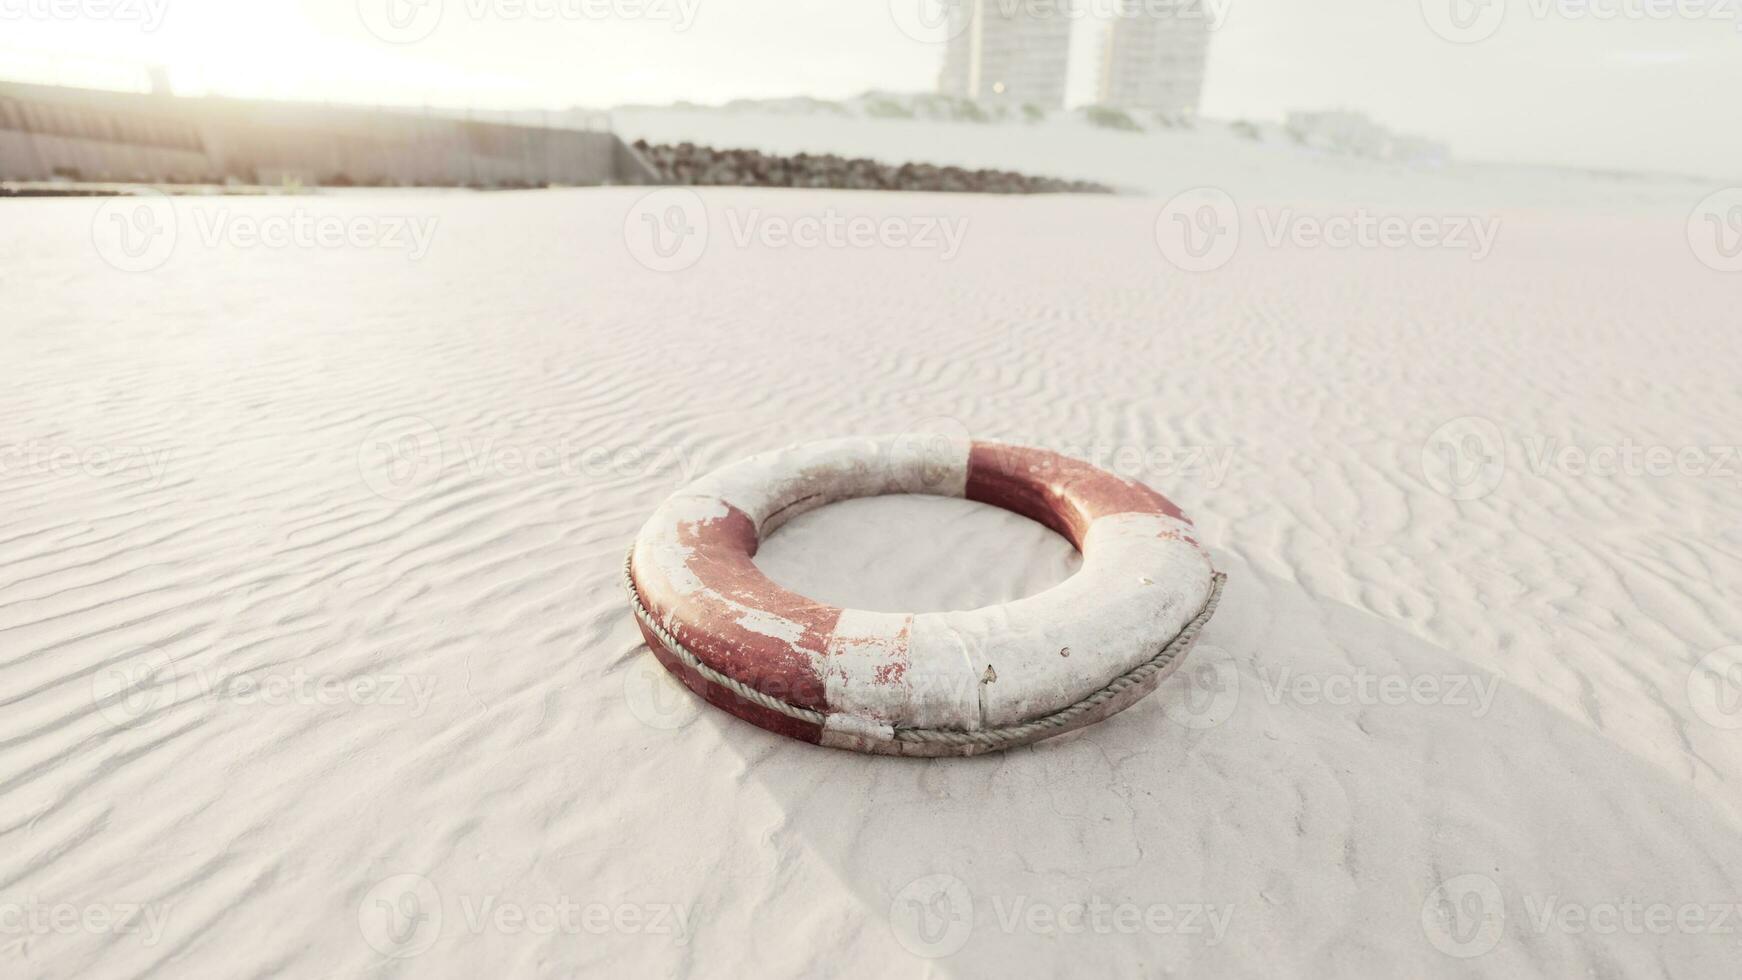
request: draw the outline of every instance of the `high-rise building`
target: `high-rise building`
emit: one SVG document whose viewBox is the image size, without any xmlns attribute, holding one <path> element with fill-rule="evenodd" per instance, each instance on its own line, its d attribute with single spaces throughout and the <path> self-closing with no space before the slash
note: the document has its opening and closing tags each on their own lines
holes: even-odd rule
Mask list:
<svg viewBox="0 0 1742 980">
<path fill-rule="evenodd" d="M 1066 3 L 1013 4 L 996 0 L 948 0 L 951 38 L 940 80 L 940 92 L 991 105 L 1032 105 L 1044 109 L 1061 109 L 1065 102 L 1072 19 Z"/>
<path fill-rule="evenodd" d="M 1153 111 L 1173 115 L 1196 115 L 1202 95 L 1211 23 L 1202 0 L 1182 0 L 1178 3 L 1162 7 L 1149 4 L 1131 5 L 1115 17 L 1109 29 L 1101 69 L 1098 102 L 1110 106 Z"/>
</svg>

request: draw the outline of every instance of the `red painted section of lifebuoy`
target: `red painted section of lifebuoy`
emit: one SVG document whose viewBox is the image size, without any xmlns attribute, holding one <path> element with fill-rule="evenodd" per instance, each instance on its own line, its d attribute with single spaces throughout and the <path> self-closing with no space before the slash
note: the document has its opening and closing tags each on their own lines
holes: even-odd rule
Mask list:
<svg viewBox="0 0 1742 980">
<path fill-rule="evenodd" d="M 676 677 L 694 693 L 719 708 L 755 725 L 782 735 L 813 743 L 821 742 L 822 726 L 797 719 L 754 703 L 704 678 L 668 651 L 660 640 L 643 624 L 638 624 L 647 645 L 664 668 Z"/>
<path fill-rule="evenodd" d="M 970 449 L 966 498 L 1002 508 L 1033 519 L 1071 540 L 1080 551 L 1090 526 L 1097 518 L 1126 513 L 1155 513 L 1186 521 L 1179 508 L 1162 495 L 1145 486 L 1125 480 L 1085 462 L 1043 450 L 975 442 Z"/>
<path fill-rule="evenodd" d="M 824 654 L 842 610 L 785 590 L 764 575 L 752 560 L 759 543 L 752 520 L 737 508 L 728 506 L 724 517 L 681 524 L 678 535 L 686 550 L 685 567 L 705 588 L 687 595 L 665 590 L 660 577 L 631 573 L 645 605 L 683 644 L 708 666 L 764 693 L 787 703 L 826 712 L 824 684 L 815 667 L 816 659 Z M 746 610 L 758 611 L 801 628 L 798 636 L 786 639 L 758 631 L 746 622 Z M 710 694 L 708 699 L 742 715 L 740 711 Z M 725 691 L 719 695 L 736 703 L 744 700 Z M 768 711 L 745 701 L 744 708 L 762 712 Z"/>
</svg>

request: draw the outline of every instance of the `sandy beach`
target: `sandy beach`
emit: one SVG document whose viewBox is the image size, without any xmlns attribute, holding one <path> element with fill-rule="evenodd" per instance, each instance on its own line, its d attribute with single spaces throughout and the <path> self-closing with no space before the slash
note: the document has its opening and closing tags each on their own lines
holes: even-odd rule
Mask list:
<svg viewBox="0 0 1742 980">
<path fill-rule="evenodd" d="M 1598 209 L 1546 176 L 1536 201 L 1395 174 L 1365 194 L 1358 174 L 1303 190 L 1266 177 L 1235 203 L 1245 232 L 1227 255 L 1178 253 L 1166 196 L 1016 198 L 707 188 L 699 196 L 708 233 L 657 247 L 639 233 L 692 201 L 628 188 L 476 194 L 377 194 L 170 201 L 121 248 L 114 205 L 93 199 L 7 202 L 0 253 L 0 679 L 0 974 L 23 977 L 559 976 L 606 969 L 667 976 L 797 975 L 1724 976 L 1742 954 L 1742 488 L 1737 281 L 1689 249 L 1689 213 L 1712 188 L 1618 182 Z M 1229 584 L 1192 660 L 1153 696 L 1091 730 L 965 761 L 870 758 L 786 740 L 699 704 L 671 684 L 641 642 L 620 587 L 625 547 L 660 499 L 713 467 L 793 441 L 927 429 L 1058 449 L 1156 487 L 1189 513 Z M 780 530 L 757 559 L 781 585 L 861 608 L 958 610 L 1030 595 L 1071 575 L 1078 559 L 1065 540 L 1023 518 L 959 500 L 890 498 L 826 507 Z M 1314 245 L 1297 222 L 1360 221 L 1437 221 L 1437 246 Z"/>
</svg>

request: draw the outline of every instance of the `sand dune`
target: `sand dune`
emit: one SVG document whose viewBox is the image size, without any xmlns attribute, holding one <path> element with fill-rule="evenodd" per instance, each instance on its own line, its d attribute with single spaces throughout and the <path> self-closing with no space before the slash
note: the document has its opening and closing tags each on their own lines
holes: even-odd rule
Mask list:
<svg viewBox="0 0 1742 980">
<path fill-rule="evenodd" d="M 1742 734 L 1725 650 L 1742 641 L 1742 460 L 1721 458 L 1739 439 L 1737 281 L 1696 261 L 1673 187 L 1617 217 L 1549 208 L 1501 210 L 1494 250 L 1272 247 L 1252 232 L 1223 268 L 1187 274 L 1156 249 L 1157 200 L 707 190 L 707 247 L 679 272 L 653 272 L 625 244 L 639 190 L 179 201 L 175 250 L 148 272 L 123 272 L 97 200 L 8 202 L 0 229 L 0 454 L 0 972 L 8 976 L 556 976 L 592 970 L 692 976 L 1172 972 L 1219 976 L 1464 975 L 1720 976 L 1735 964 L 1742 927 Z M 1153 484 L 1186 507 L 1230 581 L 1194 659 L 1154 697 L 1088 731 L 997 756 L 933 761 L 863 757 L 783 740 L 673 692 L 640 642 L 619 587 L 624 548 L 655 503 L 704 469 L 788 441 L 929 427 L 1067 450 Z M 958 502 L 892 499 L 826 508 L 783 528 L 759 560 L 783 584 L 870 608 L 962 608 L 1031 593 L 1069 576 L 1076 560 L 1062 540 L 1023 520 Z M 828 215 L 963 228 L 957 247 L 789 247 L 733 230 Z M 351 246 L 256 247 L 234 229 L 290 224 L 344 218 Z M 1574 459 L 1619 459 L 1627 447 L 1702 450 L 1704 464 L 1593 473 Z M 390 218 L 434 229 L 421 253 L 356 238 Z"/>
</svg>

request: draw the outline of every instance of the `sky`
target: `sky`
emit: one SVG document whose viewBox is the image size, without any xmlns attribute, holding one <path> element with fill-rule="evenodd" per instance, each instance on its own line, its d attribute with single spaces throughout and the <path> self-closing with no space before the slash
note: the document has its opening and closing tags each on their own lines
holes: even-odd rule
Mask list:
<svg viewBox="0 0 1742 980">
<path fill-rule="evenodd" d="M 146 65 L 164 66 L 176 91 L 391 104 L 436 104 L 490 108 L 565 108 L 807 95 L 841 99 L 871 89 L 926 91 L 934 89 L 944 48 L 923 17 L 941 0 L 0 0 L 0 77 L 124 88 L 143 87 Z M 1216 19 L 1203 111 L 1209 117 L 1280 120 L 1292 109 L 1354 109 L 1395 129 L 1447 141 L 1460 159 L 1742 176 L 1742 0 L 1207 0 Z M 1114 0 L 1077 0 L 1071 87 L 1074 103 L 1092 100 L 1100 17 Z M 1055 11 L 1059 0 L 985 0 Z"/>
</svg>

